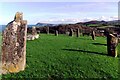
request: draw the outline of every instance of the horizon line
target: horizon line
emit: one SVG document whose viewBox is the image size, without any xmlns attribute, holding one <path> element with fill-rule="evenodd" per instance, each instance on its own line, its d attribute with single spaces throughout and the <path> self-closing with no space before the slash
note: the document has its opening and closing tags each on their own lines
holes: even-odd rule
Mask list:
<svg viewBox="0 0 120 80">
<path fill-rule="evenodd" d="M 101 21 L 110 22 L 106 20 L 91 20 L 87 21 L 83 21 L 77 22 L 72 23 L 74 22 L 69 23 L 71 22 L 66 23 L 68 22 L 64 23 L 65 22 L 61 23 L 56 23 L 44 22 L 31 23 L 27 24 L 30 25 L 36 25 L 37 23 L 48 24 L 72 24 L 83 23 L 93 21 Z M 109 20 L 112 21 L 119 21 L 120 19 L 116 19 L 118 20 Z M 1 25 L 8 25 L 6 24 L 0 24 Z M 9 22 L 8 21 L 8 23 L 9 23 Z"/>
</svg>

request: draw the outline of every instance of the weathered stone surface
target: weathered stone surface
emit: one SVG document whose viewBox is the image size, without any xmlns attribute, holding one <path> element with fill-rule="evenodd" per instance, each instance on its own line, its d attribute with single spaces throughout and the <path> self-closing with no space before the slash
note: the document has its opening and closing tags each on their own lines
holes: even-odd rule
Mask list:
<svg viewBox="0 0 120 80">
<path fill-rule="evenodd" d="M 38 33 L 36 34 L 40 34 L 40 30 L 36 32 Z"/>
<path fill-rule="evenodd" d="M 27 36 L 27 40 L 34 40 L 39 38 L 39 34 L 34 35 L 30 34 L 28 35 Z"/>
<path fill-rule="evenodd" d="M 21 22 L 19 21 L 23 20 L 23 13 L 17 12 L 14 19 L 15 22 Z"/>
<path fill-rule="evenodd" d="M 93 40 L 95 40 L 95 32 L 93 30 L 91 34 Z"/>
<path fill-rule="evenodd" d="M 76 32 L 76 36 L 79 37 L 80 36 L 80 32 L 79 27 Z"/>
<path fill-rule="evenodd" d="M 68 35 L 71 33 L 68 31 L 66 31 L 65 34 Z"/>
<path fill-rule="evenodd" d="M 33 25 L 32 29 L 32 33 L 27 35 L 27 40 L 34 40 L 39 38 L 39 34 L 37 34 L 36 26 L 35 28 Z"/>
<path fill-rule="evenodd" d="M 46 29 L 47 34 L 49 34 L 49 27 L 47 27 L 47 31 Z"/>
<path fill-rule="evenodd" d="M 74 33 L 72 28 L 71 27 L 69 36 L 73 36 Z"/>
<path fill-rule="evenodd" d="M 27 21 L 25 20 L 23 20 L 23 13 L 17 12 L 13 21 L 9 23 L 8 24 L 2 34 L 3 38 L 2 39 L 2 68 L 3 72 L 2 72 L 3 74 L 6 73 L 18 72 L 25 69 L 26 61 L 26 42 L 27 26 Z"/>
<path fill-rule="evenodd" d="M 37 33 L 36 27 L 34 25 L 32 28 L 32 35 L 36 35 Z"/>
<path fill-rule="evenodd" d="M 79 32 L 81 36 L 82 34 L 82 29 L 79 29 Z"/>
<path fill-rule="evenodd" d="M 55 30 L 55 36 L 58 36 L 58 32 L 59 31 Z"/>
<path fill-rule="evenodd" d="M 110 56 L 117 57 L 117 52 L 116 48 L 118 43 L 118 38 L 112 34 L 107 34 L 107 47 L 108 55 Z"/>
</svg>

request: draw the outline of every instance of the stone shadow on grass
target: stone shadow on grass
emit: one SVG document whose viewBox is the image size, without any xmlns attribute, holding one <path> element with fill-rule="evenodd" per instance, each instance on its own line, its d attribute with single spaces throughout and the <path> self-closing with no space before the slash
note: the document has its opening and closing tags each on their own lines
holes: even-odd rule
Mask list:
<svg viewBox="0 0 120 80">
<path fill-rule="evenodd" d="M 105 55 L 107 56 L 107 54 L 99 52 L 89 51 L 83 50 L 71 49 L 63 49 L 61 50 L 72 51 L 82 52 L 94 54 Z"/>
<path fill-rule="evenodd" d="M 106 46 L 107 46 L 107 44 L 99 43 L 91 43 L 94 45 Z"/>
</svg>

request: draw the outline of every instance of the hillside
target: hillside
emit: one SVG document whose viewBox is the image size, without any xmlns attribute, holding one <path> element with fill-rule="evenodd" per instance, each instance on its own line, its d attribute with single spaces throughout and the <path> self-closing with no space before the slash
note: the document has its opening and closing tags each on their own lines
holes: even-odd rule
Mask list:
<svg viewBox="0 0 120 80">
<path fill-rule="evenodd" d="M 58 24 L 54 24 L 42 23 L 38 23 L 34 26 L 40 27 L 49 26 L 53 27 L 51 26 L 56 26 Z"/>
<path fill-rule="evenodd" d="M 91 27 L 95 27 L 108 26 L 113 26 L 120 25 L 119 21 L 120 23 L 120 20 L 107 21 L 102 21 L 92 20 L 94 21 L 83 22 L 75 23 L 78 24 L 85 25 Z"/>
</svg>

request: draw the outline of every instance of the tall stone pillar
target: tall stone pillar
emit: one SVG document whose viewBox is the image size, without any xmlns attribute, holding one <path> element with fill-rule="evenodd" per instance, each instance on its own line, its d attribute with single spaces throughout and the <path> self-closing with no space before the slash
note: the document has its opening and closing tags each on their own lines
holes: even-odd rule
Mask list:
<svg viewBox="0 0 120 80">
<path fill-rule="evenodd" d="M 26 43 L 27 27 L 27 21 L 25 20 L 23 20 L 23 13 L 17 12 L 15 16 L 14 20 L 9 23 L 8 24 L 2 34 L 3 38 L 2 39 L 2 71 L 3 69 L 2 73 L 4 74 L 7 73 L 11 73 L 18 72 L 25 69 L 26 61 Z"/>
<path fill-rule="evenodd" d="M 93 40 L 95 40 L 95 32 L 93 30 L 91 34 Z"/>
<path fill-rule="evenodd" d="M 32 35 L 36 35 L 37 33 L 36 27 L 34 25 L 32 28 Z"/>
<path fill-rule="evenodd" d="M 69 36 L 73 36 L 73 29 L 71 27 L 70 31 Z"/>
<path fill-rule="evenodd" d="M 79 27 L 76 32 L 76 36 L 79 37 L 80 35 Z"/>
<path fill-rule="evenodd" d="M 49 28 L 48 26 L 46 32 L 47 30 L 47 34 L 49 34 Z"/>
<path fill-rule="evenodd" d="M 58 32 L 59 31 L 55 30 L 55 36 L 58 36 Z"/>
<path fill-rule="evenodd" d="M 107 34 L 107 47 L 108 55 L 110 56 L 117 57 L 117 52 L 116 48 L 118 43 L 118 38 L 116 37 L 112 34 Z"/>
</svg>

